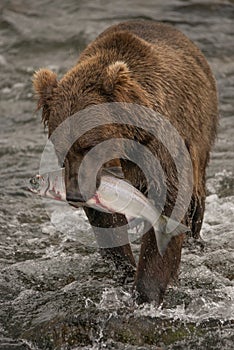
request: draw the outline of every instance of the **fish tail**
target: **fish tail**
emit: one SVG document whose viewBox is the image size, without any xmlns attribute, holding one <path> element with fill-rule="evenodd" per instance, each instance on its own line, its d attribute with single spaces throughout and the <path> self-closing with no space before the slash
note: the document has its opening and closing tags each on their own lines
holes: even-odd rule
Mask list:
<svg viewBox="0 0 234 350">
<path fill-rule="evenodd" d="M 160 216 L 159 221 L 154 229 L 155 231 L 157 242 L 158 250 L 161 256 L 163 256 L 170 241 L 172 237 L 176 236 L 183 233 L 190 231 L 190 229 L 186 226 L 176 221 L 165 216 Z"/>
</svg>

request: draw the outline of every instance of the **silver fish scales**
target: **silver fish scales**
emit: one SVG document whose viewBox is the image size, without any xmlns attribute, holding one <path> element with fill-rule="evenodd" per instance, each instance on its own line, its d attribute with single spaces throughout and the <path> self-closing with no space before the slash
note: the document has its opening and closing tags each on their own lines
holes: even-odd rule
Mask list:
<svg viewBox="0 0 234 350">
<path fill-rule="evenodd" d="M 154 229 L 156 237 L 158 249 L 161 256 L 163 256 L 168 244 L 172 237 L 190 231 L 186 226 L 171 219 L 161 214 L 145 196 L 138 190 L 125 180 L 117 178 L 113 176 L 103 175 L 99 186 L 94 196 L 84 203 L 78 203 L 68 202 L 76 207 L 87 206 L 95 209 L 101 211 L 112 213 L 116 212 L 125 215 L 128 221 L 130 221 L 134 218 L 140 218 L 149 222 Z M 29 184 L 29 190 L 34 193 L 43 197 L 46 197 L 61 201 L 66 201 L 66 191 L 64 179 L 64 167 L 62 169 L 41 175 L 37 175 L 30 179 Z"/>
</svg>

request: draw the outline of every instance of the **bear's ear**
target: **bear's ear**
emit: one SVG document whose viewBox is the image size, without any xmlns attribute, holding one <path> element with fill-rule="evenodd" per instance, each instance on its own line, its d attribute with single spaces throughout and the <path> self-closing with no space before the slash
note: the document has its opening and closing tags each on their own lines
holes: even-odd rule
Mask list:
<svg viewBox="0 0 234 350">
<path fill-rule="evenodd" d="M 130 72 L 125 62 L 120 61 L 116 61 L 115 63 L 109 65 L 106 69 L 103 79 L 103 83 L 102 83 L 104 91 L 109 94 L 113 92 L 119 84 L 121 86 L 123 85 L 130 80 Z"/>
<path fill-rule="evenodd" d="M 47 69 L 40 69 L 34 73 L 33 80 L 33 87 L 36 94 L 38 103 L 37 104 L 37 108 L 40 109 L 43 107 L 42 119 L 45 125 L 46 124 L 47 124 L 49 116 L 49 108 L 48 103 L 52 95 L 53 89 L 57 86 L 58 82 L 57 81 L 57 74 Z"/>
</svg>

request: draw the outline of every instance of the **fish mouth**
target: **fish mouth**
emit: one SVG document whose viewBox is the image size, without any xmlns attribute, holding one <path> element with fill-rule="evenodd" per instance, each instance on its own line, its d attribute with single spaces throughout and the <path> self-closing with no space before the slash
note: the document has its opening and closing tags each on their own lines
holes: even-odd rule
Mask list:
<svg viewBox="0 0 234 350">
<path fill-rule="evenodd" d="M 31 187 L 24 185 L 26 186 L 22 186 L 21 189 L 27 192 L 33 193 L 34 194 L 38 194 L 38 191 L 34 189 L 30 188 Z"/>
</svg>

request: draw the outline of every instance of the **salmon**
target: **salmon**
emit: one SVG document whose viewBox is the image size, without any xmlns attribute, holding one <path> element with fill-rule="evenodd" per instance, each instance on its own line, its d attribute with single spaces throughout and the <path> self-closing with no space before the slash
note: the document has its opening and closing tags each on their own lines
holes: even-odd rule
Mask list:
<svg viewBox="0 0 234 350">
<path fill-rule="evenodd" d="M 190 231 L 189 228 L 184 225 L 161 214 L 151 202 L 138 190 L 128 182 L 122 179 L 108 175 L 103 175 L 101 178 L 100 184 L 94 196 L 84 203 L 78 203 L 68 202 L 72 205 L 78 207 L 83 206 L 87 206 L 95 209 L 101 211 L 112 213 L 116 212 L 125 215 L 128 221 L 130 221 L 134 218 L 140 218 L 149 222 L 154 229 L 159 253 L 163 256 L 171 238 L 180 234 Z M 66 201 L 66 192 L 64 178 L 64 168 L 62 169 L 41 175 L 37 175 L 30 179 L 29 190 L 34 193 L 43 197 L 46 197 L 61 201 Z"/>
</svg>

